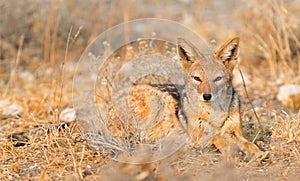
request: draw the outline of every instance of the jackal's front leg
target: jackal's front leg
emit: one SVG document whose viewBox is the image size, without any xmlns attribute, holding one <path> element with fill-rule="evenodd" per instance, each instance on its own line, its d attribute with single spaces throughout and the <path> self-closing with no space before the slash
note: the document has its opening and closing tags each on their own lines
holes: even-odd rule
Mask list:
<svg viewBox="0 0 300 181">
<path fill-rule="evenodd" d="M 228 149 L 232 144 L 234 144 L 238 146 L 240 150 L 246 154 L 248 156 L 258 156 L 262 154 L 263 152 L 253 143 L 249 141 L 245 138 L 244 137 L 241 130 L 241 126 L 238 112 L 234 114 L 230 115 L 225 122 L 221 130 L 220 134 L 214 137 L 213 141 L 212 139 L 212 144 L 214 144 L 220 151 Z"/>
</svg>

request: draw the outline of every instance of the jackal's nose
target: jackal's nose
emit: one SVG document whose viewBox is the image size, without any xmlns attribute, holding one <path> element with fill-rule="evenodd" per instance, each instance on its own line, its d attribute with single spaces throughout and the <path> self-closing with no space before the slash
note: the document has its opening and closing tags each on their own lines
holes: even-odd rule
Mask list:
<svg viewBox="0 0 300 181">
<path fill-rule="evenodd" d="M 212 95 L 208 93 L 204 93 L 203 95 L 203 99 L 206 101 L 212 100 L 211 99 Z"/>
</svg>

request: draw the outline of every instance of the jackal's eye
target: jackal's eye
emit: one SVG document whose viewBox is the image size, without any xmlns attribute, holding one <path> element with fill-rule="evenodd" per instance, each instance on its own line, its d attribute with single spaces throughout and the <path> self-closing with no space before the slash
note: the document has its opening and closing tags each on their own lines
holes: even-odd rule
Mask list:
<svg viewBox="0 0 300 181">
<path fill-rule="evenodd" d="M 195 76 L 193 76 L 193 79 L 196 81 L 201 82 L 203 81 L 199 78 L 201 77 Z"/>
<path fill-rule="evenodd" d="M 222 78 L 223 77 L 219 76 L 217 77 L 216 77 L 214 81 L 216 82 L 221 80 Z"/>
</svg>

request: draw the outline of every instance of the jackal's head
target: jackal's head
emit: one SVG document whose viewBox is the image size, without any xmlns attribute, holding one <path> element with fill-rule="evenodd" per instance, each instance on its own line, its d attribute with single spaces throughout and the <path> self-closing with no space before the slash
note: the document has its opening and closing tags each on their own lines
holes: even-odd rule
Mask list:
<svg viewBox="0 0 300 181">
<path fill-rule="evenodd" d="M 217 101 L 228 96 L 232 93 L 232 72 L 236 64 L 239 51 L 239 37 L 235 37 L 226 42 L 214 55 L 203 55 L 193 44 L 186 40 L 180 37 L 177 38 L 176 48 L 180 63 L 186 74 L 185 80 L 186 82 L 186 92 L 189 97 L 194 100 L 200 100 L 208 103 L 213 101 Z"/>
</svg>

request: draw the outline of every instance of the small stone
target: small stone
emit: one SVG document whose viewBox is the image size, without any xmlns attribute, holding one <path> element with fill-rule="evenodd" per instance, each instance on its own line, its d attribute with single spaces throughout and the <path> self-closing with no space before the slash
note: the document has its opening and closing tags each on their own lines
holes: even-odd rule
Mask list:
<svg viewBox="0 0 300 181">
<path fill-rule="evenodd" d="M 18 72 L 18 74 L 19 78 L 20 78 L 28 82 L 30 82 L 34 81 L 35 77 L 34 76 L 31 72 L 27 71 L 21 71 L 23 72 Z"/>
<path fill-rule="evenodd" d="M 31 170 L 37 168 L 39 166 L 36 164 L 29 166 L 29 170 Z"/>
<path fill-rule="evenodd" d="M 60 112 L 59 119 L 62 121 L 66 123 L 70 123 L 75 121 L 76 119 L 76 110 L 73 108 L 68 108 L 64 109 L 61 113 Z"/>
<path fill-rule="evenodd" d="M 295 109 L 299 109 L 300 107 L 299 101 L 300 99 L 300 85 L 290 84 L 285 84 L 287 85 L 280 86 L 279 89 L 278 93 L 276 98 L 283 104 L 290 107 Z"/>
<path fill-rule="evenodd" d="M 14 116 L 21 115 L 21 114 L 23 110 L 21 106 L 17 104 L 9 102 L 8 100 L 2 100 L 4 101 L 0 101 L 0 114 L 8 116 Z"/>
</svg>

